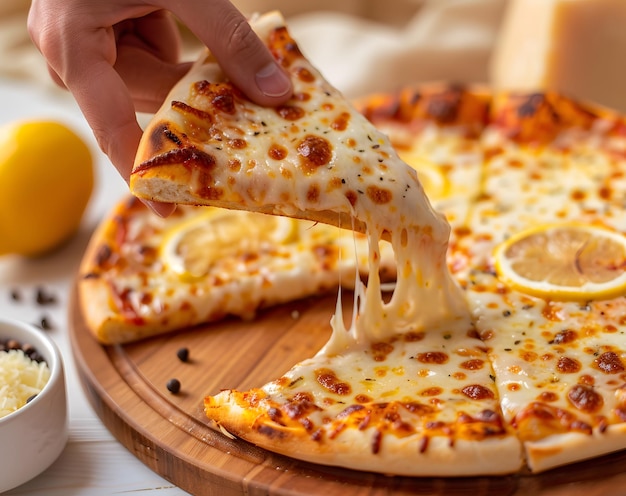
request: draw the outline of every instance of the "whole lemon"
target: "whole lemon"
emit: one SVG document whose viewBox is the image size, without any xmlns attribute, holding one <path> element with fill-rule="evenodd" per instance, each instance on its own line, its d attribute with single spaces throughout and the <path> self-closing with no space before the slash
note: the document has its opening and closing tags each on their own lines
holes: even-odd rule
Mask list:
<svg viewBox="0 0 626 496">
<path fill-rule="evenodd" d="M 89 147 L 81 138 L 65 125 L 59 122 L 43 120 L 30 120 L 9 123 L 0 127 L 0 255 L 9 253 L 30 256 L 41 255 L 57 247 L 72 236 L 77 230 L 92 193 L 94 181 L 93 159 Z"/>
</svg>

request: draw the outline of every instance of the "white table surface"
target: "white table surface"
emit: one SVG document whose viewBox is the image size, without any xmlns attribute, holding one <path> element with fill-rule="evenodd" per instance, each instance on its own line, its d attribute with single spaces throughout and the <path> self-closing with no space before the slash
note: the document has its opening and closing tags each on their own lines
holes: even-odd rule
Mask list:
<svg viewBox="0 0 626 496">
<path fill-rule="evenodd" d="M 61 349 L 65 366 L 69 408 L 69 442 L 57 461 L 47 470 L 29 482 L 3 494 L 12 495 L 69 496 L 80 495 L 157 494 L 161 496 L 183 495 L 188 494 L 150 470 L 115 439 L 98 418 L 88 402 L 79 381 L 68 337 L 67 310 L 71 284 L 89 237 L 102 217 L 126 191 L 126 186 L 104 154 L 100 152 L 92 135 L 73 100 L 65 93 L 0 78 L 0 124 L 24 118 L 51 118 L 61 121 L 78 133 L 91 145 L 96 167 L 96 186 L 78 234 L 66 245 L 59 250 L 41 259 L 25 259 L 13 256 L 0 257 L 0 315 L 38 324 L 44 316 L 54 328 L 47 331 Z M 57 304 L 43 306 L 36 304 L 36 294 L 39 287 L 56 296 Z M 22 295 L 18 302 L 13 299 L 11 293 L 16 290 Z"/>
</svg>

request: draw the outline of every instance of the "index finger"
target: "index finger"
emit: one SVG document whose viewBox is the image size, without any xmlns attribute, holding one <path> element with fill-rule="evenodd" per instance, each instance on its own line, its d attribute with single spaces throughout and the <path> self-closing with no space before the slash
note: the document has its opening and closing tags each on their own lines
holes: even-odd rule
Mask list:
<svg viewBox="0 0 626 496">
<path fill-rule="evenodd" d="M 137 121 L 134 104 L 124 82 L 119 75 L 109 63 L 105 61 L 93 62 L 92 70 L 87 70 L 79 82 L 71 81 L 68 85 L 94 134 L 100 147 L 124 179 L 128 184 L 138 146 L 143 132 Z M 145 203 L 156 213 L 162 216 L 167 216 L 175 209 L 174 205 L 151 202 Z"/>
</svg>

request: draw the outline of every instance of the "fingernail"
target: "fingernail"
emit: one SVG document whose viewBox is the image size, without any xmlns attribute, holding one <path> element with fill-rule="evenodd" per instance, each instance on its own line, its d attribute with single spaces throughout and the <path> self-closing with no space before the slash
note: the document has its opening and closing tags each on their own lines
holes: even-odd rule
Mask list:
<svg viewBox="0 0 626 496">
<path fill-rule="evenodd" d="M 274 97 L 280 97 L 286 95 L 291 89 L 291 83 L 289 78 L 280 68 L 276 63 L 271 62 L 259 71 L 256 75 L 256 82 L 258 87 L 265 96 Z"/>
<path fill-rule="evenodd" d="M 162 218 L 166 218 L 172 214 L 176 209 L 176 205 L 174 204 L 155 202 L 154 201 L 141 199 L 141 201 L 153 211 L 157 215 Z"/>
</svg>

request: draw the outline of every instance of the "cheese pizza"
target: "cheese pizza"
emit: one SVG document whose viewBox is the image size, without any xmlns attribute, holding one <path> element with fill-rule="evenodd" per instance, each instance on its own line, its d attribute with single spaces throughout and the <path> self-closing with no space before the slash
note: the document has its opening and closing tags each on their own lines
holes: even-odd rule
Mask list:
<svg viewBox="0 0 626 496">
<path fill-rule="evenodd" d="M 352 320 L 343 322 L 344 295 L 340 289 L 329 342 L 276 379 L 249 390 L 212 391 L 204 400 L 205 414 L 221 430 L 272 451 L 316 463 L 408 476 L 459 476 L 514 473 L 526 468 L 536 472 L 626 448 L 626 221 L 626 120 L 619 115 L 553 94 L 491 94 L 488 90 L 438 84 L 367 97 L 353 106 L 317 72 L 298 49 L 279 14 L 271 12 L 251 24 L 291 76 L 295 91 L 290 103 L 272 110 L 251 103 L 227 80 L 210 54 L 203 57 L 177 86 L 146 130 L 131 178 L 131 190 L 141 198 L 192 205 L 178 208 L 267 216 L 280 222 L 321 222 L 359 232 L 345 234 L 366 243 L 366 267 L 353 280 Z M 382 283 L 385 272 L 395 275 L 393 290 L 386 292 Z M 384 271 L 385 247 L 391 249 L 393 269 Z M 213 290 L 216 285 L 200 270 L 197 278 Z M 176 308 L 166 319 L 184 328 Z M 232 232 L 231 239 L 236 244 L 245 236 Z M 133 311 L 141 306 L 129 297 Z M 153 305 L 146 312 L 160 313 Z"/>
</svg>

